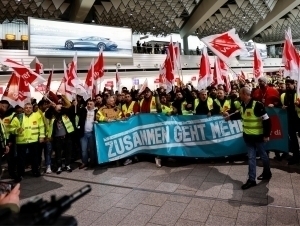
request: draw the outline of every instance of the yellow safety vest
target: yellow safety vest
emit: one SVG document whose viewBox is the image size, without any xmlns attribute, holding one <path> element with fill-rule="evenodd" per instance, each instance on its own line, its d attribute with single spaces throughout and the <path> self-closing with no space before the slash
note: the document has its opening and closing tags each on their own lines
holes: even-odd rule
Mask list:
<svg viewBox="0 0 300 226">
<path fill-rule="evenodd" d="M 197 97 L 194 101 L 194 112 L 195 114 L 196 109 L 199 104 L 199 99 Z"/>
<path fill-rule="evenodd" d="M 235 99 L 234 103 L 233 103 L 236 109 L 236 110 L 240 110 L 241 106 L 241 105 L 240 101 L 236 100 Z M 230 101 L 230 107 L 231 105 L 231 99 Z"/>
<path fill-rule="evenodd" d="M 222 105 L 224 106 L 221 106 L 221 102 L 217 99 L 215 99 L 216 104 L 220 107 L 221 112 L 225 112 L 229 110 L 230 110 L 230 105 L 231 107 L 230 103 L 231 104 L 230 100 L 225 100 L 224 104 Z"/>
<path fill-rule="evenodd" d="M 128 114 L 133 114 L 133 109 L 135 102 L 136 101 L 132 101 L 128 108 L 127 109 L 127 105 L 125 104 L 122 105 L 122 110 L 124 115 L 126 116 Z"/>
<path fill-rule="evenodd" d="M 284 94 L 281 94 L 280 98 L 282 105 L 284 105 L 284 101 L 286 93 L 282 93 Z M 295 106 L 295 109 L 299 118 L 300 118 L 300 108 L 297 106 Z M 295 92 L 294 97 L 294 102 L 298 101 L 297 100 L 297 95 Z"/>
<path fill-rule="evenodd" d="M 251 108 L 246 108 L 244 113 L 243 111 L 245 110 L 242 108 L 240 110 L 241 114 L 243 123 L 243 129 L 245 134 L 252 135 L 259 135 L 263 134 L 263 127 L 262 120 L 260 117 L 256 117 L 254 113 L 254 109 L 257 102 L 255 101 L 253 101 L 252 106 Z"/>
<path fill-rule="evenodd" d="M 11 125 L 11 121 L 13 117 L 15 114 L 14 112 L 12 115 L 11 113 L 11 115 L 4 118 L 2 119 L 4 120 L 2 120 L 5 127 L 6 135 L 8 138 L 9 136 L 12 131 L 11 132 L 12 128 Z"/>
<path fill-rule="evenodd" d="M 163 115 L 164 114 L 168 114 L 172 112 L 173 110 L 172 106 L 170 107 L 169 107 L 165 105 L 161 105 Z"/>
<path fill-rule="evenodd" d="M 153 96 L 151 100 L 150 107 L 150 113 L 157 113 L 157 111 L 155 97 Z M 142 105 L 144 101 L 144 100 L 143 98 L 140 102 L 140 107 L 142 107 Z"/>
<path fill-rule="evenodd" d="M 67 133 L 69 133 L 74 132 L 74 128 L 73 125 L 68 116 L 64 115 L 62 117 L 62 121 L 66 129 Z M 52 137 L 53 130 L 53 126 L 54 124 L 55 118 L 51 119 L 51 120 L 48 131 L 48 137 Z"/>
<path fill-rule="evenodd" d="M 4 140 L 4 144 L 6 145 L 6 141 L 7 141 L 9 135 L 4 124 L 2 120 L 0 118 L 0 123 L 1 129 L 3 132 L 4 138 L 3 136 Z"/>
<path fill-rule="evenodd" d="M 19 144 L 26 144 L 31 143 L 38 142 L 39 138 L 45 138 L 45 127 L 42 119 L 39 113 L 35 112 L 28 116 L 24 115 L 26 114 L 22 114 L 22 122 L 20 122 L 18 118 L 16 117 L 15 116 L 11 122 L 12 131 L 16 134 L 16 143 Z M 17 132 L 19 128 L 23 128 L 23 132 L 19 134 L 18 132 Z"/>
<path fill-rule="evenodd" d="M 187 104 L 187 103 L 185 100 L 181 105 L 182 115 L 193 115 L 193 111 L 189 110 L 191 111 L 186 110 L 185 108 Z"/>
</svg>

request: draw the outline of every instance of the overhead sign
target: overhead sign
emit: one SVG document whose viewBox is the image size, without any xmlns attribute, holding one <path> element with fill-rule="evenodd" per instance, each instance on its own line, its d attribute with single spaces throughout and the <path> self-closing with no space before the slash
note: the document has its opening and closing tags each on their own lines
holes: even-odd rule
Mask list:
<svg viewBox="0 0 300 226">
<path fill-rule="evenodd" d="M 132 30 L 128 28 L 113 27 L 65 22 L 29 18 L 28 24 L 29 30 L 29 55 L 34 56 L 44 56 L 69 57 L 73 57 L 76 51 L 79 57 L 97 57 L 99 54 L 99 49 L 103 48 L 105 57 L 129 58 L 132 57 Z"/>
</svg>

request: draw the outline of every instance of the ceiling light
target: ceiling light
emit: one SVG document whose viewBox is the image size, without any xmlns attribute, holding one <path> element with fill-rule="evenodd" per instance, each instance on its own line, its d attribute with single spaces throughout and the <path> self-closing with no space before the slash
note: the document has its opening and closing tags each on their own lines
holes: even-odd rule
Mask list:
<svg viewBox="0 0 300 226">
<path fill-rule="evenodd" d="M 132 16 L 132 13 L 130 13 L 130 16 Z"/>
<path fill-rule="evenodd" d="M 96 22 L 94 21 L 96 20 L 92 20 L 92 23 Z"/>
<path fill-rule="evenodd" d="M 155 26 L 152 28 L 155 29 Z"/>
<path fill-rule="evenodd" d="M 166 22 L 167 23 L 169 23 L 168 19 Z"/>
</svg>

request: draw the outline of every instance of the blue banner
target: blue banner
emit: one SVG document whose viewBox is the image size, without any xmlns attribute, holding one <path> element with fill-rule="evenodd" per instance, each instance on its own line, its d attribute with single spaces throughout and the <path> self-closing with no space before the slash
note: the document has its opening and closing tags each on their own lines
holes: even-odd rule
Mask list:
<svg viewBox="0 0 300 226">
<path fill-rule="evenodd" d="M 192 116 L 167 116 L 160 114 L 140 114 L 127 119 L 129 120 L 95 124 L 95 128 L 96 144 L 99 164 L 125 158 L 139 153 L 143 153 L 164 156 L 205 157 L 203 158 L 228 156 L 246 153 L 246 147 L 243 138 L 242 122 L 240 120 L 226 121 L 221 116 L 209 117 L 196 115 Z M 284 110 L 273 108 L 267 109 L 272 124 L 272 129 L 271 140 L 267 145 L 267 150 L 277 150 L 283 152 L 288 152 L 288 141 L 287 116 Z"/>
</svg>

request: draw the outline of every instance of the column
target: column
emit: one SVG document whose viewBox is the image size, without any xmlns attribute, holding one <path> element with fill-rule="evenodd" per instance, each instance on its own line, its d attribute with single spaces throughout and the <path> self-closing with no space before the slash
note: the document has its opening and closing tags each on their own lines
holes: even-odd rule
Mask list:
<svg viewBox="0 0 300 226">
<path fill-rule="evenodd" d="M 190 53 L 188 43 L 188 36 L 184 37 L 183 38 L 183 48 L 184 52 L 183 50 L 184 54 L 185 55 L 190 55 Z"/>
</svg>

